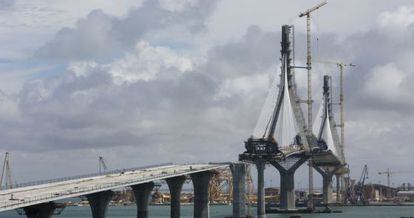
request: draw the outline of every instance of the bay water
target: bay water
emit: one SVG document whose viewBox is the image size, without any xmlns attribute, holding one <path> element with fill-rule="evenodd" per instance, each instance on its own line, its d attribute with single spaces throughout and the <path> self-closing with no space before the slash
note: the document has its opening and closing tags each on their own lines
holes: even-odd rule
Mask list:
<svg viewBox="0 0 414 218">
<path fill-rule="evenodd" d="M 333 209 L 342 210 L 342 213 L 320 214 L 300 214 L 301 217 L 314 218 L 332 218 L 330 217 L 339 218 L 389 218 L 414 217 L 414 206 L 360 206 L 358 207 L 337 207 Z M 108 209 L 108 213 L 107 218 L 136 218 L 136 206 L 110 206 Z M 53 216 L 57 218 L 92 218 L 89 206 L 82 207 L 74 206 L 72 207 L 68 207 L 63 210 L 62 214 Z M 222 218 L 231 215 L 232 207 L 225 205 L 215 205 L 210 207 L 210 218 Z M 170 207 L 168 206 L 149 206 L 149 217 L 154 218 L 168 218 Z M 193 213 L 193 206 L 181 206 L 181 217 L 186 218 L 191 218 Z M 23 218 L 26 216 L 21 216 L 16 213 L 16 211 L 9 211 L 5 212 L 0 212 L 0 218 Z M 268 214 L 267 217 L 278 217 L 289 218 L 293 214 Z M 255 208 L 253 207 L 249 209 L 253 215 L 255 212 Z"/>
</svg>

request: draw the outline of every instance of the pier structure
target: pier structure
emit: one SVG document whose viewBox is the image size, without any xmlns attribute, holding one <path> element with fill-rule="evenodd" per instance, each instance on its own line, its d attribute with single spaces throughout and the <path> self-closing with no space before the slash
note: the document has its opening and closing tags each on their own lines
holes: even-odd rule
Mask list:
<svg viewBox="0 0 414 218">
<path fill-rule="evenodd" d="M 232 179 L 233 185 L 233 203 L 232 201 L 233 213 L 232 218 L 246 218 L 248 214 L 247 215 L 246 204 L 246 179 L 248 167 L 248 165 L 244 163 L 234 163 L 230 164 L 230 168 L 232 173 L 233 181 Z"/>
</svg>

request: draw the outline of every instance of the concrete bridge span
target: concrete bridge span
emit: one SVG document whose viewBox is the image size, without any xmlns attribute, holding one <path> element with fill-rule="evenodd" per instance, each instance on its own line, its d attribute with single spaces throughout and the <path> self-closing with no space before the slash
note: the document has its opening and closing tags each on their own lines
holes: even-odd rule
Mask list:
<svg viewBox="0 0 414 218">
<path fill-rule="evenodd" d="M 116 172 L 88 177 L 32 185 L 4 190 L 0 190 L 0 212 L 22 208 L 28 218 L 51 218 L 56 207 L 55 201 L 63 199 L 82 196 L 86 196 L 90 204 L 93 218 L 105 218 L 108 205 L 113 193 L 111 190 L 130 186 L 133 190 L 136 198 L 137 210 L 137 217 L 148 217 L 148 204 L 150 194 L 154 185 L 152 181 L 161 180 L 166 180 L 172 196 L 171 209 L 171 217 L 180 217 L 180 207 L 179 196 L 186 176 L 190 176 L 193 182 L 195 195 L 194 204 L 194 217 L 209 217 L 208 186 L 212 171 L 219 168 L 228 167 L 230 163 L 211 163 L 207 164 L 170 164 L 152 167 L 126 170 L 121 170 Z"/>
</svg>

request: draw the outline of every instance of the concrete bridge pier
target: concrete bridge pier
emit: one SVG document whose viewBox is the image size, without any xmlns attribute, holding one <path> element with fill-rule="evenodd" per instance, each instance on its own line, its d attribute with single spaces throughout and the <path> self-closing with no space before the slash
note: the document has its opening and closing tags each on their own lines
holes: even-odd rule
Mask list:
<svg viewBox="0 0 414 218">
<path fill-rule="evenodd" d="M 233 181 L 233 203 L 232 201 L 233 209 L 233 213 L 232 217 L 235 218 L 246 218 L 247 214 L 246 213 L 246 202 L 245 198 L 246 194 L 246 178 L 247 164 L 241 163 L 233 163 L 229 165 L 232 173 Z"/>
<path fill-rule="evenodd" d="M 137 218 L 147 218 L 148 216 L 148 210 L 149 198 L 154 186 L 154 182 L 147 182 L 149 183 L 145 183 L 131 186 L 132 189 L 134 193 L 135 201 L 137 208 Z"/>
<path fill-rule="evenodd" d="M 193 217 L 196 218 L 209 218 L 209 183 L 211 178 L 211 174 L 213 174 L 209 171 L 204 171 L 206 172 L 201 172 L 195 173 L 190 175 L 193 183 L 194 191 L 194 213 Z"/>
<path fill-rule="evenodd" d="M 93 218 L 105 218 L 109 202 L 110 202 L 111 198 L 112 200 L 113 192 L 109 190 L 107 191 L 99 192 L 91 194 L 90 194 L 86 196 L 89 202 L 91 209 Z"/>
<path fill-rule="evenodd" d="M 340 184 L 341 180 L 340 182 L 341 178 L 341 175 L 338 175 L 337 173 L 336 178 L 336 202 L 339 203 L 341 202 L 341 193 L 342 195 L 341 191 L 342 193 L 341 188 L 341 182 Z"/>
<path fill-rule="evenodd" d="M 27 217 L 28 218 L 51 218 L 56 208 L 56 207 L 55 203 L 51 202 L 47 203 L 44 203 L 30 206 L 23 208 L 24 211 Z"/>
<path fill-rule="evenodd" d="M 170 204 L 170 217 L 173 218 L 180 218 L 180 199 L 182 187 L 187 177 L 183 176 L 177 176 L 179 177 L 175 177 L 166 179 L 170 192 L 171 197 Z"/>
<path fill-rule="evenodd" d="M 295 209 L 295 199 L 294 178 L 294 174 L 295 172 L 308 158 L 303 157 L 296 160 L 295 159 L 291 160 L 288 159 L 282 162 L 272 162 L 271 164 L 279 171 L 280 175 L 280 209 L 283 210 L 291 210 Z"/>
<path fill-rule="evenodd" d="M 314 168 L 320 173 L 323 179 L 323 201 L 326 205 L 330 203 L 333 203 L 332 194 L 332 180 L 335 173 L 338 169 L 338 167 L 326 166 L 327 167 L 319 166 L 315 166 Z M 337 178 L 337 185 L 336 189 L 337 195 L 336 199 L 338 203 L 339 202 L 340 192 L 340 178 L 337 174 L 336 180 Z"/>
<path fill-rule="evenodd" d="M 265 210 L 265 199 L 264 180 L 265 160 L 258 159 L 255 164 L 256 164 L 257 171 L 258 175 L 257 193 L 257 218 L 264 218 L 266 217 Z"/>
<path fill-rule="evenodd" d="M 333 199 L 332 198 L 332 175 L 327 174 L 329 175 L 323 175 L 323 200 L 324 204 L 327 204 L 332 203 Z M 337 199 L 339 195 L 339 192 L 338 192 L 337 193 Z M 337 190 L 338 191 L 338 188 Z"/>
</svg>

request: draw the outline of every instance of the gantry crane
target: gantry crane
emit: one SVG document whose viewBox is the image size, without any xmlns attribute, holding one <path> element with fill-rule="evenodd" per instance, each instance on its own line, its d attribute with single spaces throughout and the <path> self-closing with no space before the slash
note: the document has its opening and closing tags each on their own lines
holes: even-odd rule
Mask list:
<svg viewBox="0 0 414 218">
<path fill-rule="evenodd" d="M 307 22 L 307 60 L 306 64 L 308 84 L 308 94 L 307 99 L 308 111 L 308 133 L 311 134 L 312 132 L 312 99 L 311 72 L 312 63 L 311 52 L 311 38 L 310 23 L 311 13 L 315 11 L 323 6 L 327 4 L 327 1 L 324 1 L 313 7 L 306 10 L 306 11 L 299 14 L 299 17 L 303 17 L 306 16 Z M 311 210 L 312 209 L 314 208 L 313 201 L 313 167 L 312 158 L 310 158 L 308 162 L 309 168 L 309 201 L 308 206 Z"/>
</svg>

